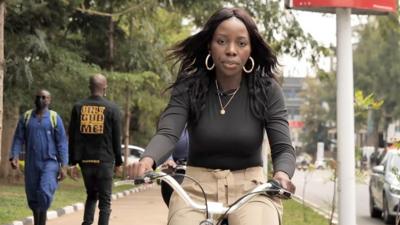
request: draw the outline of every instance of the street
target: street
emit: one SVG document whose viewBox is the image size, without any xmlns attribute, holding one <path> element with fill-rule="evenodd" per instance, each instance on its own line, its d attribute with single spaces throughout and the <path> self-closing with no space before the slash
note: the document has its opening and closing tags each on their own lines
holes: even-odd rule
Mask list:
<svg viewBox="0 0 400 225">
<path fill-rule="evenodd" d="M 330 213 L 332 204 L 334 185 L 330 178 L 333 176 L 332 171 L 328 170 L 316 170 L 313 172 L 307 172 L 296 170 L 293 180 L 296 186 L 296 195 L 303 197 L 304 177 L 307 176 L 307 179 L 305 195 L 305 199 L 310 202 L 316 205 L 318 208 L 327 213 Z M 363 183 L 358 182 L 356 186 L 356 210 L 357 216 L 356 220 L 358 225 L 381 225 L 386 224 L 381 220 L 369 217 L 369 201 L 368 184 L 367 182 Z M 337 213 L 337 208 L 335 212 Z"/>
</svg>

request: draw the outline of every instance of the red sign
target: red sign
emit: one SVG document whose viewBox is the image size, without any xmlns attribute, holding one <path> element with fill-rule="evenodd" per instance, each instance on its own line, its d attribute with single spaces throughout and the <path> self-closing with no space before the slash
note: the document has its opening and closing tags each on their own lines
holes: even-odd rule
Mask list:
<svg viewBox="0 0 400 225">
<path fill-rule="evenodd" d="M 289 127 L 294 128 L 303 128 L 304 126 L 304 122 L 302 121 L 298 121 L 290 120 L 289 123 Z"/>
<path fill-rule="evenodd" d="M 352 13 L 361 14 L 377 14 L 391 12 L 395 12 L 397 9 L 397 0 L 286 0 L 285 5 L 289 8 L 312 11 L 323 12 L 335 12 L 335 8 L 352 8 Z"/>
</svg>

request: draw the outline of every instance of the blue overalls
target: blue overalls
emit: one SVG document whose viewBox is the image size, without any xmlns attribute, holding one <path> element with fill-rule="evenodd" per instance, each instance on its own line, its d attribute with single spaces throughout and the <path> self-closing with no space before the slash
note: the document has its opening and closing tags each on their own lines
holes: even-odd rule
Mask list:
<svg viewBox="0 0 400 225">
<path fill-rule="evenodd" d="M 57 124 L 54 128 L 50 119 L 50 113 L 47 109 L 40 120 L 33 111 L 29 120 L 25 121 L 24 116 L 21 116 L 14 137 L 11 152 L 11 158 L 17 158 L 25 144 L 25 190 L 29 207 L 33 210 L 47 211 L 51 204 L 56 189 L 58 185 L 57 178 L 59 172 L 60 166 L 68 165 L 68 150 L 66 134 L 64 128 L 61 118 L 57 115 Z"/>
</svg>

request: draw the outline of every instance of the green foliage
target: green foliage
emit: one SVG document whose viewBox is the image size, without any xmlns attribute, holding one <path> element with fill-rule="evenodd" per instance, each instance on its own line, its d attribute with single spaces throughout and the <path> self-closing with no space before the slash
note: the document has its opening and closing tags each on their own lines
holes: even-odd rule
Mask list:
<svg viewBox="0 0 400 225">
<path fill-rule="evenodd" d="M 157 119 L 162 110 L 165 106 L 166 102 L 166 97 L 159 94 L 163 84 L 162 81 L 158 75 L 152 72 L 147 71 L 142 73 L 120 73 L 114 72 L 109 74 L 108 79 L 109 80 L 110 98 L 122 106 L 126 107 L 126 100 L 128 97 L 129 101 L 128 107 L 131 113 L 131 130 L 134 132 L 133 143 L 137 144 L 141 146 L 145 146 L 150 138 L 154 133 Z"/>
<path fill-rule="evenodd" d="M 0 199 L 2 203 L 0 206 L 0 220 L 3 223 L 9 223 L 14 220 L 23 218 L 27 216 L 31 215 L 31 212 L 27 206 L 25 194 L 24 187 L 23 185 L 8 185 L 0 184 L 0 188 L 3 190 L 0 193 Z"/>
<path fill-rule="evenodd" d="M 355 150 L 355 162 L 360 162 L 362 161 L 363 153 L 362 149 L 360 147 L 356 147 Z"/>
<path fill-rule="evenodd" d="M 228 1 L 207 0 L 203 1 L 157 0 L 67 0 L 60 1 L 44 0 L 9 0 L 7 4 L 7 12 L 5 28 L 6 67 L 7 71 L 5 78 L 5 105 L 19 107 L 22 111 L 32 107 L 34 92 L 40 88 L 49 89 L 53 96 L 52 106 L 62 117 L 67 128 L 71 109 L 74 102 L 88 95 L 87 81 L 89 76 L 99 72 L 107 75 L 109 82 L 109 96 L 120 105 L 123 112 L 127 97 L 130 101 L 128 105 L 131 115 L 131 131 L 133 131 L 133 142 L 144 146 L 153 132 L 157 118 L 167 101 L 166 95 L 159 94 L 174 80 L 176 68 L 171 68 L 171 63 L 165 61 L 165 54 L 169 47 L 183 39 L 205 22 L 216 9 L 225 5 L 245 7 L 254 17 L 264 37 L 278 53 L 287 53 L 301 57 L 307 45 L 316 50 L 316 44 L 311 38 L 303 33 L 290 11 L 284 10 L 277 0 L 264 2 L 258 1 L 249 2 L 244 0 Z"/>
<path fill-rule="evenodd" d="M 48 43 L 50 60 L 39 60 L 31 64 L 30 67 L 33 73 L 33 79 L 29 84 L 21 82 L 14 85 L 11 82 L 6 84 L 5 94 L 6 96 L 5 101 L 11 104 L 16 99 L 14 95 L 16 93 L 21 96 L 18 107 L 22 108 L 23 111 L 32 107 L 34 98 L 32 97 L 36 94 L 36 90 L 43 88 L 48 89 L 52 95 L 52 103 L 50 107 L 59 113 L 64 120 L 64 124 L 68 124 L 70 115 L 70 111 L 74 102 L 88 95 L 88 80 L 89 76 L 97 72 L 101 72 L 99 66 L 84 63 L 78 54 L 66 48 Z"/>
<path fill-rule="evenodd" d="M 373 111 L 379 110 L 382 106 L 384 102 L 384 100 L 379 100 L 375 99 L 374 94 L 374 93 L 368 94 L 370 95 L 364 96 L 364 92 L 360 90 L 356 90 L 355 93 L 354 101 L 355 101 L 354 105 L 356 124 L 356 128 L 359 129 L 366 128 L 367 124 L 368 111 L 371 110 L 375 110 Z"/>
<path fill-rule="evenodd" d="M 38 88 L 47 88 L 52 94 L 52 103 L 51 107 L 61 115 L 65 125 L 69 123 L 70 114 L 73 104 L 80 99 L 88 96 L 89 94 L 88 83 L 90 75 L 101 72 L 100 68 L 96 65 L 84 63 L 79 55 L 67 49 L 51 45 L 52 53 L 52 58 L 51 62 L 44 63 L 38 67 L 38 71 L 40 71 L 35 78 L 32 86 Z M 41 72 L 41 68 L 47 68 Z"/>
<path fill-rule="evenodd" d="M 240 7 L 243 6 L 248 9 L 255 19 L 257 23 L 261 25 L 260 30 L 267 41 L 278 54 L 288 54 L 295 57 L 303 57 L 305 54 L 307 49 L 311 49 L 312 57 L 308 60 L 315 65 L 321 55 L 326 55 L 329 53 L 328 49 L 321 46 L 314 40 L 310 34 L 305 34 L 294 16 L 291 10 L 287 10 L 283 9 L 281 2 L 277 0 L 271 1 L 255 1 L 237 0 L 234 4 Z"/>
<path fill-rule="evenodd" d="M 182 39 L 189 34 L 189 27 L 181 25 L 181 19 L 179 14 L 172 12 L 168 12 L 161 8 L 160 8 L 149 13 L 146 13 L 146 17 L 140 17 L 140 15 L 133 15 L 130 17 L 125 17 L 121 19 L 120 23 L 123 29 L 126 34 L 126 38 L 117 45 L 115 58 L 114 69 L 119 71 L 130 72 L 152 71 L 160 75 L 163 80 L 172 81 L 172 75 L 169 68 L 169 64 L 165 62 L 165 53 L 168 47 L 177 41 Z"/>
<path fill-rule="evenodd" d="M 316 150 L 317 142 L 320 141 L 325 142 L 326 148 L 331 142 L 330 138 L 327 133 L 330 128 L 335 128 L 336 114 L 336 77 L 334 72 L 327 72 L 320 70 L 317 74 L 317 78 L 306 78 L 306 87 L 301 94 L 304 98 L 305 102 L 301 108 L 302 119 L 304 117 L 305 125 L 305 129 L 301 136 L 304 143 L 306 143 L 306 150 L 313 154 Z M 367 118 L 366 120 L 368 109 L 379 110 L 383 105 L 385 100 L 378 100 L 373 92 L 364 97 L 364 92 L 360 90 L 355 90 L 354 102 L 356 121 L 356 126 L 358 130 L 366 126 Z"/>
<path fill-rule="evenodd" d="M 305 88 L 301 93 L 301 95 L 304 99 L 304 103 L 299 109 L 305 124 L 304 132 L 302 132 L 300 137 L 305 144 L 304 149 L 312 155 L 315 155 L 317 144 L 320 141 L 325 143 L 325 147 L 329 147 L 330 141 L 328 134 L 328 130 L 334 126 L 335 126 L 336 116 L 336 83 L 335 74 L 326 72 L 321 70 L 318 73 L 316 78 L 307 77 L 305 83 Z"/>
<path fill-rule="evenodd" d="M 41 1 L 27 0 L 13 0 L 7 1 L 6 8 L 7 14 L 5 24 L 5 55 L 7 70 L 6 83 L 6 87 L 14 86 L 26 82 L 29 84 L 33 81 L 35 73 L 31 67 L 39 61 L 44 61 L 49 59 L 48 39 L 52 40 L 62 35 L 68 21 L 68 16 L 74 6 L 74 1 L 55 1 L 45 0 Z"/>
<path fill-rule="evenodd" d="M 193 21 L 193 22 L 197 27 L 201 27 L 213 13 L 224 5 L 225 1 L 217 0 L 218 1 L 212 0 L 205 0 L 201 1 L 195 0 L 168 0 L 168 3 L 164 4 L 169 10 L 175 10 L 181 12 L 184 16 Z"/>
<path fill-rule="evenodd" d="M 400 77 L 397 72 L 400 71 L 400 53 L 398 50 L 400 47 L 400 24 L 396 15 L 379 17 L 370 17 L 368 23 L 358 29 L 358 34 L 359 40 L 354 51 L 354 64 L 355 84 L 356 88 L 361 90 L 365 93 L 374 93 L 374 98 L 384 100 L 381 108 L 374 113 L 374 122 L 380 126 L 375 126 L 376 130 L 385 128 L 390 120 L 394 120 L 400 118 L 400 100 L 398 97 L 398 88 L 400 85 Z"/>
<path fill-rule="evenodd" d="M 364 111 L 370 109 L 376 110 L 380 108 L 384 102 L 383 100 L 375 100 L 374 98 L 374 94 L 372 93 L 367 96 L 364 97 L 363 91 L 359 90 L 356 90 L 355 95 L 355 109 L 356 113 L 362 113 L 358 111 Z"/>
<path fill-rule="evenodd" d="M 179 1 L 181 0 L 174 0 L 176 1 L 171 1 L 174 8 L 179 9 L 183 15 L 192 20 L 195 25 L 199 27 L 203 25 L 210 16 L 218 9 L 224 6 L 232 6 L 245 8 L 253 17 L 257 24 L 262 35 L 275 51 L 279 54 L 288 54 L 297 57 L 302 57 L 306 55 L 306 50 L 311 49 L 311 56 L 309 59 L 311 63 L 315 65 L 320 56 L 331 54 L 331 52 L 326 48 L 320 45 L 314 40 L 310 34 L 305 34 L 291 11 L 283 8 L 282 2 L 278 0 L 262 1 L 235 0 L 231 1 L 225 1 L 205 0 L 201 1 L 191 0 Z"/>
<path fill-rule="evenodd" d="M 315 225 L 328 224 L 328 220 L 314 211 L 310 208 L 307 207 L 305 208 L 302 207 L 301 204 L 293 200 L 283 201 L 284 210 L 283 217 L 283 224 L 286 225 Z"/>
<path fill-rule="evenodd" d="M 0 184 L 0 202 L 3 202 L 0 205 L 0 220 L 2 224 L 6 224 L 10 223 L 14 220 L 20 220 L 28 216 L 31 216 L 32 214 L 31 210 L 27 207 L 26 196 L 23 182 L 15 184 L 7 184 L 1 181 Z M 68 178 L 61 182 L 60 181 L 59 187 L 56 192 L 50 210 L 55 210 L 66 206 L 85 201 L 85 190 L 82 178 L 75 181 L 69 178 Z M 113 193 L 120 192 L 132 188 L 132 186 L 123 185 L 125 186 L 113 187 Z"/>
</svg>

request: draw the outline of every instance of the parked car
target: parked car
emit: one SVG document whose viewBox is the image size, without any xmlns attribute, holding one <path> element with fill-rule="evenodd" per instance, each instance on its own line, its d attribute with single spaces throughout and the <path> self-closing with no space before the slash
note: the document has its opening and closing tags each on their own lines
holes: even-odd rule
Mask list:
<svg viewBox="0 0 400 225">
<path fill-rule="evenodd" d="M 307 170 L 309 166 L 312 159 L 312 157 L 306 153 L 302 153 L 296 157 L 296 165 L 297 169 L 302 170 Z"/>
<path fill-rule="evenodd" d="M 320 160 L 316 160 L 314 164 L 315 168 L 318 169 L 325 169 L 326 167 L 326 160 L 324 159 Z"/>
<path fill-rule="evenodd" d="M 137 162 L 140 158 L 145 150 L 145 149 L 138 146 L 132 145 L 128 145 L 128 164 L 131 164 Z M 122 160 L 125 160 L 124 154 L 125 152 L 125 146 L 123 143 L 121 146 Z"/>
<path fill-rule="evenodd" d="M 394 224 L 396 213 L 399 206 L 400 194 L 400 182 L 398 177 L 400 177 L 400 152 L 397 150 L 389 150 L 385 155 L 379 165 L 373 167 L 369 185 L 369 194 L 370 216 L 377 218 L 383 217 L 383 220 L 388 224 Z"/>
</svg>

